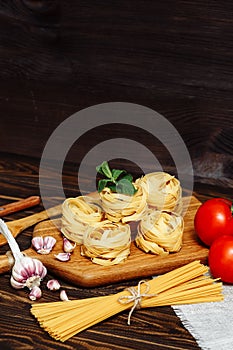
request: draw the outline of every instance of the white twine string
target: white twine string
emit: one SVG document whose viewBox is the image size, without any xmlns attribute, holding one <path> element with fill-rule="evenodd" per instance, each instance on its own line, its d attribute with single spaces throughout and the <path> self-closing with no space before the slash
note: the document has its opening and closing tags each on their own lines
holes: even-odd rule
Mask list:
<svg viewBox="0 0 233 350">
<path fill-rule="evenodd" d="M 141 302 L 144 297 L 148 298 L 156 296 L 158 294 L 146 294 L 148 293 L 150 288 L 149 283 L 143 280 L 142 280 L 138 283 L 137 288 L 131 287 L 125 289 L 131 293 L 131 295 L 125 295 L 118 298 L 118 302 L 119 302 L 122 304 L 127 304 L 133 302 L 135 302 L 134 303 L 129 313 L 128 318 L 128 325 L 130 325 L 130 322 L 131 316 L 135 309 L 140 309 L 141 307 Z M 144 283 L 145 287 L 146 287 L 144 292 L 142 294 L 141 291 L 141 284 Z"/>
</svg>

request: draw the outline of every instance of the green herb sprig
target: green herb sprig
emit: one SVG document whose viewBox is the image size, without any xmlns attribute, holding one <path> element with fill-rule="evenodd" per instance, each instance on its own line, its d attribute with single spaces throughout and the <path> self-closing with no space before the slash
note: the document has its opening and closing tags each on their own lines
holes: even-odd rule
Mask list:
<svg viewBox="0 0 233 350">
<path fill-rule="evenodd" d="M 137 192 L 137 190 L 133 184 L 133 176 L 125 171 L 126 170 L 113 169 L 111 170 L 109 166 L 107 161 L 104 161 L 102 164 L 96 167 L 96 171 L 102 175 L 106 177 L 104 178 L 99 180 L 98 183 L 98 192 L 100 192 L 106 187 L 110 188 L 112 192 L 115 192 L 132 196 Z"/>
</svg>

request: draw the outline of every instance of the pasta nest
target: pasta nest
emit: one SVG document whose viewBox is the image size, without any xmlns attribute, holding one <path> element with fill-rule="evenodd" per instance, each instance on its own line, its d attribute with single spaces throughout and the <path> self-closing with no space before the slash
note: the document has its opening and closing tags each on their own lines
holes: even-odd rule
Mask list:
<svg viewBox="0 0 233 350">
<path fill-rule="evenodd" d="M 62 209 L 62 219 L 61 232 L 69 239 L 79 244 L 83 243 L 83 236 L 86 231 L 89 227 L 95 227 L 103 224 L 103 222 L 108 222 L 108 220 L 105 220 L 104 213 L 100 205 L 100 201 L 90 196 L 81 196 L 74 198 L 68 198 L 63 202 Z"/>
<path fill-rule="evenodd" d="M 136 180 L 136 184 L 143 184 L 147 195 L 147 202 L 148 206 L 153 207 L 159 210 L 164 210 L 176 212 L 181 215 L 182 209 L 182 189 L 179 180 L 173 176 L 167 173 L 163 172 L 154 172 L 145 175 L 141 178 Z"/>
<path fill-rule="evenodd" d="M 115 223 L 106 223 L 101 226 L 93 228 L 89 228 L 85 234 L 83 238 L 83 244 L 81 247 L 81 255 L 91 258 L 92 262 L 100 265 L 107 266 L 118 264 L 126 260 L 130 252 L 131 236 L 131 232 L 129 224 Z"/>
<path fill-rule="evenodd" d="M 113 222 L 119 222 L 126 223 L 132 221 L 136 221 L 140 220 L 147 209 L 147 204 L 146 199 L 147 195 L 143 184 L 134 184 L 137 190 L 137 192 L 132 196 L 113 192 L 108 188 L 104 188 L 100 193 L 101 205 L 104 211 L 107 218 L 108 219 Z"/>
<path fill-rule="evenodd" d="M 154 254 L 162 255 L 166 255 L 170 252 L 177 252 L 181 249 L 184 225 L 183 217 L 176 213 L 172 212 L 160 211 L 152 209 L 149 209 L 140 222 L 138 226 L 138 232 L 135 241 L 136 245 L 141 249 L 147 253 L 150 252 Z"/>
</svg>

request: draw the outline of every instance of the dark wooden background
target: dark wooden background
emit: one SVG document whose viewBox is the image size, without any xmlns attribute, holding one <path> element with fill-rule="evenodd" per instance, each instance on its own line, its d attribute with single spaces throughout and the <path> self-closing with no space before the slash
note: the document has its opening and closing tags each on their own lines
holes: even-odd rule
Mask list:
<svg viewBox="0 0 233 350">
<path fill-rule="evenodd" d="M 14 0 L 0 2 L 0 106 L 1 110 L 0 145 L 2 152 L 21 154 L 40 158 L 44 147 L 53 130 L 64 120 L 77 111 L 96 104 L 115 101 L 136 103 L 152 108 L 166 117 L 176 128 L 184 140 L 191 155 L 197 181 L 215 183 L 232 188 L 233 143 L 232 139 L 233 87 L 233 5 L 231 0 L 217 1 L 166 0 L 162 1 L 110 1 L 47 1 Z M 90 139 L 96 140 L 100 137 L 100 129 L 92 131 L 91 137 L 83 137 L 77 150 L 70 159 L 78 162 L 90 147 Z M 108 126 L 101 130 L 102 139 L 120 134 L 122 130 Z M 135 132 L 133 136 L 137 139 L 140 135 Z"/>
</svg>

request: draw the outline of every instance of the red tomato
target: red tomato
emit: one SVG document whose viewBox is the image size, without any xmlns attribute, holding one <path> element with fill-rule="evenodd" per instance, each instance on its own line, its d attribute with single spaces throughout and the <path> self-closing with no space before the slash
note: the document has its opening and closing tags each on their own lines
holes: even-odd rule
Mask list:
<svg viewBox="0 0 233 350">
<path fill-rule="evenodd" d="M 220 198 L 214 198 L 208 200 L 200 206 L 196 213 L 194 221 L 194 225 L 196 233 L 203 243 L 204 243 L 209 247 L 213 241 L 218 237 L 222 235 L 233 235 L 233 218 L 231 210 L 232 203 L 226 199 Z"/>
<path fill-rule="evenodd" d="M 217 238 L 212 244 L 210 248 L 209 253 L 208 259 L 210 270 L 214 278 L 221 278 L 222 281 L 228 283 L 233 283 L 233 236 L 228 235 L 224 235 Z"/>
</svg>

